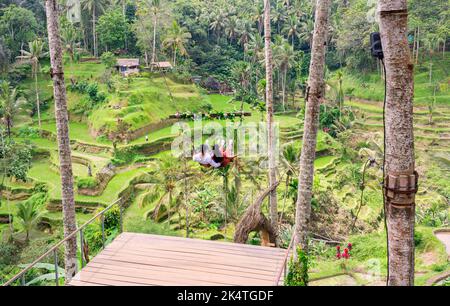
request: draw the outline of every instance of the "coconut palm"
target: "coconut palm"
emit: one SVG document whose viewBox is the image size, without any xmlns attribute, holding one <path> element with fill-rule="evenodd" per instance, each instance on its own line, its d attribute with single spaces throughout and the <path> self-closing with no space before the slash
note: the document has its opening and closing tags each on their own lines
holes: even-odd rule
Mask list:
<svg viewBox="0 0 450 306">
<path fill-rule="evenodd" d="M 379 1 L 378 10 L 382 12 L 389 11 L 393 6 L 403 14 L 380 14 L 380 20 L 379 24 L 386 68 L 387 86 L 386 105 L 385 146 L 385 163 L 383 168 L 387 177 L 401 176 L 406 177 L 410 176 L 414 177 L 415 169 L 414 135 L 413 130 L 413 113 L 414 79 L 409 45 L 407 39 L 408 28 L 407 30 L 408 9 L 406 1 L 395 0 L 391 1 Z M 407 200 L 404 207 L 399 207 L 392 202 L 399 200 L 400 204 L 405 197 L 394 191 L 394 200 L 385 195 L 385 214 L 387 221 L 388 257 L 388 286 L 413 286 L 415 277 L 414 261 L 415 245 L 414 235 L 415 221 L 415 202 L 414 193 L 410 194 L 411 203 Z"/>
<path fill-rule="evenodd" d="M 310 47 L 312 47 L 312 43 L 314 27 L 314 21 L 310 18 L 309 18 L 305 20 L 301 23 L 299 38 L 300 39 L 307 42 Z"/>
<path fill-rule="evenodd" d="M 81 2 L 83 9 L 88 11 L 92 16 L 92 23 L 93 47 L 94 57 L 98 57 L 97 35 L 96 30 L 96 24 L 98 15 L 105 11 L 105 10 L 107 6 L 111 2 L 108 0 L 82 0 Z"/>
<path fill-rule="evenodd" d="M 225 29 L 225 33 L 231 42 L 233 42 L 238 34 L 239 22 L 238 18 L 236 16 L 232 16 L 226 20 Z"/>
<path fill-rule="evenodd" d="M 264 22 L 263 24 L 264 18 L 264 10 L 262 6 L 258 3 L 253 7 L 253 11 L 251 17 L 252 22 L 256 23 L 257 24 L 258 32 L 261 34 L 263 30 L 263 28 Z"/>
<path fill-rule="evenodd" d="M 191 35 L 186 28 L 180 27 L 178 23 L 174 21 L 170 29 L 166 38 L 163 42 L 163 47 L 172 49 L 173 55 L 173 63 L 176 67 L 177 53 L 179 53 L 182 57 L 187 55 L 186 47 L 185 47 L 191 38 Z"/>
<path fill-rule="evenodd" d="M 40 214 L 37 206 L 35 202 L 29 202 L 25 201 L 17 205 L 17 212 L 16 214 L 23 228 L 26 233 L 26 241 L 29 242 L 30 233 L 35 227 L 40 220 L 41 215 Z"/>
<path fill-rule="evenodd" d="M 142 194 L 139 200 L 139 205 L 144 207 L 146 203 L 152 203 L 156 201 L 156 206 L 145 214 L 151 216 L 155 221 L 159 221 L 165 217 L 166 217 L 170 224 L 171 213 L 174 208 L 174 203 L 178 203 L 179 201 L 176 190 L 180 187 L 178 183 L 184 177 L 180 170 L 182 167 L 179 160 L 171 156 L 170 156 L 159 161 L 156 165 L 156 180 L 154 184 L 150 186 L 147 191 Z"/>
<path fill-rule="evenodd" d="M 239 37 L 239 44 L 244 47 L 244 53 L 247 53 L 248 42 L 249 42 L 251 34 L 253 33 L 253 29 L 251 24 L 248 20 L 244 19 L 239 19 L 241 20 L 238 20 L 237 28 L 237 32 Z"/>
<path fill-rule="evenodd" d="M 227 25 L 227 21 L 228 15 L 225 10 L 221 8 L 218 11 L 211 14 L 211 20 L 209 25 L 209 29 L 213 31 L 216 35 L 218 42 L 220 39 L 221 35 L 224 31 Z"/>
<path fill-rule="evenodd" d="M 298 161 L 299 155 L 298 151 L 293 144 L 287 144 L 282 153 L 282 158 L 281 160 L 283 165 L 286 170 L 285 192 L 283 202 L 282 211 L 279 219 L 279 223 L 282 223 L 283 217 L 285 210 L 287 197 L 291 194 L 289 186 L 291 185 L 292 177 L 296 172 L 295 168 Z"/>
<path fill-rule="evenodd" d="M 284 28 L 283 29 L 284 34 L 287 35 L 288 39 L 291 38 L 291 42 L 292 46 L 294 46 L 295 40 L 296 37 L 297 39 L 300 35 L 300 23 L 298 18 L 294 15 L 290 15 Z"/>
<path fill-rule="evenodd" d="M 281 24 L 285 21 L 286 17 L 285 12 L 286 10 L 282 3 L 278 2 L 275 8 L 271 14 L 271 19 L 274 24 L 276 24 L 277 32 L 275 33 L 280 34 L 281 32 Z"/>
<path fill-rule="evenodd" d="M 292 45 L 284 40 L 280 46 L 276 49 L 274 57 L 278 67 L 280 68 L 282 85 L 282 100 L 283 110 L 286 111 L 285 103 L 286 101 L 286 93 L 287 77 L 287 73 L 291 67 L 293 67 L 296 63 L 296 55 Z"/>
<path fill-rule="evenodd" d="M 315 23 L 311 54 L 310 72 L 308 84 L 309 88 L 309 93 L 306 105 L 303 140 L 300 161 L 298 183 L 298 193 L 296 209 L 295 244 L 299 246 L 307 253 L 308 247 L 308 229 L 311 211 L 311 204 L 314 174 L 314 164 L 319 124 L 320 105 L 323 100 L 323 94 L 325 86 L 324 76 L 325 68 L 326 40 L 328 28 L 328 21 L 329 9 L 331 4 L 331 0 L 318 0 L 317 3 Z"/>
<path fill-rule="evenodd" d="M 7 131 L 8 137 L 11 137 L 11 128 L 13 124 L 13 119 L 18 110 L 25 104 L 25 100 L 19 97 L 17 89 L 11 87 L 9 82 L 3 80 L 0 87 L 0 100 L 1 114 Z"/>
<path fill-rule="evenodd" d="M 41 126 L 40 101 L 39 95 L 38 80 L 38 75 L 40 68 L 40 59 L 46 56 L 49 53 L 44 51 L 44 43 L 40 40 L 35 40 L 29 43 L 29 51 L 21 50 L 21 54 L 20 58 L 25 59 L 30 61 L 32 66 L 32 71 L 34 78 L 35 83 L 36 105 L 37 109 L 39 129 Z"/>
<path fill-rule="evenodd" d="M 277 184 L 277 176 L 276 174 L 277 170 L 275 157 L 276 149 L 273 121 L 274 112 L 273 101 L 273 61 L 271 41 L 270 8 L 271 5 L 269 0 L 264 0 L 264 12 L 265 52 L 266 80 L 266 113 L 267 129 L 268 155 L 269 177 L 269 186 L 272 190 L 269 194 L 269 201 L 270 221 L 275 238 L 277 235 L 278 216 L 277 199 L 277 195 L 276 188 L 272 188 Z"/>
<path fill-rule="evenodd" d="M 76 219 L 73 180 L 72 162 L 71 153 L 68 122 L 67 101 L 65 82 L 63 72 L 63 62 L 62 47 L 59 26 L 59 16 L 57 0 L 46 0 L 47 26 L 51 65 L 53 73 L 53 88 L 55 104 L 56 124 L 60 171 L 62 191 L 61 192 L 63 217 L 64 236 L 67 237 L 76 231 Z M 65 282 L 69 283 L 77 271 L 77 244 L 76 237 L 66 240 L 64 257 L 65 265 Z"/>
<path fill-rule="evenodd" d="M 231 70 L 231 74 L 233 78 L 239 85 L 242 90 L 246 91 L 248 88 L 250 84 L 252 70 L 251 72 L 251 66 L 250 64 L 246 62 L 241 61 L 239 62 L 238 62 L 233 66 Z"/>
<path fill-rule="evenodd" d="M 162 0 L 146 0 L 145 3 L 146 8 L 152 17 L 153 19 L 153 33 L 152 46 L 152 50 L 151 63 L 154 63 L 156 60 L 156 48 L 157 32 L 159 19 L 162 14 L 164 11 L 161 1 Z M 153 66 L 152 64 L 152 68 L 153 70 Z"/>
<path fill-rule="evenodd" d="M 68 23 L 67 25 L 61 27 L 61 38 L 64 44 L 64 48 L 66 53 L 68 54 L 71 60 L 71 62 L 74 62 L 76 55 L 77 51 L 81 50 L 80 45 L 78 41 L 79 37 L 79 33 L 72 24 Z"/>
<path fill-rule="evenodd" d="M 429 54 L 429 84 L 431 87 L 432 83 L 433 65 L 433 61 L 434 51 L 439 47 L 439 43 L 440 41 L 438 35 L 433 33 L 430 33 L 426 35 L 426 36 L 423 40 L 423 44 Z"/>
<path fill-rule="evenodd" d="M 262 36 L 258 33 L 254 33 L 256 34 L 250 34 L 249 38 L 249 42 L 247 44 L 246 48 L 249 53 L 251 57 L 253 62 L 260 62 L 264 57 L 264 40 Z"/>
<path fill-rule="evenodd" d="M 341 69 L 336 73 L 336 78 L 338 82 L 337 103 L 338 102 L 340 113 L 340 118 L 342 115 L 344 104 L 344 100 L 343 83 L 343 79 L 344 75 Z"/>
</svg>

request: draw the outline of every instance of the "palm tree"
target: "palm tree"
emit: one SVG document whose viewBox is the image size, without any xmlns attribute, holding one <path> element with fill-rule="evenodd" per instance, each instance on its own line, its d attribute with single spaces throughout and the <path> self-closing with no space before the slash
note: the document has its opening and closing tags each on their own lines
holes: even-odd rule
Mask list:
<svg viewBox="0 0 450 306">
<path fill-rule="evenodd" d="M 318 0 L 317 2 L 313 41 L 312 45 L 311 54 L 310 74 L 308 83 L 309 91 L 308 98 L 306 102 L 306 110 L 304 124 L 304 130 L 299 172 L 298 185 L 298 193 L 296 209 L 295 244 L 300 246 L 303 251 L 307 253 L 308 247 L 308 242 L 307 238 L 309 221 L 311 212 L 311 205 L 314 171 L 314 164 L 319 120 L 320 104 L 324 101 L 325 83 L 324 79 L 325 65 L 326 42 L 328 29 L 329 9 L 331 4 L 331 0 Z"/>
<path fill-rule="evenodd" d="M 171 48 L 173 53 L 173 62 L 175 67 L 176 65 L 177 53 L 179 52 L 181 56 L 187 55 L 186 47 L 185 46 L 188 42 L 191 37 L 191 35 L 186 28 L 180 27 L 178 23 L 174 21 L 170 30 L 166 38 L 163 42 L 163 46 L 166 48 Z"/>
<path fill-rule="evenodd" d="M 343 79 L 344 75 L 341 69 L 338 72 L 337 70 L 336 76 L 338 83 L 338 85 L 337 100 L 340 112 L 340 118 L 341 118 L 344 105 L 344 100 L 343 83 Z"/>
<path fill-rule="evenodd" d="M 248 88 L 250 84 L 252 70 L 251 72 L 251 65 L 247 62 L 239 61 L 241 62 L 238 62 L 233 66 L 231 70 L 231 74 L 233 78 L 239 85 L 242 90 L 247 91 Z"/>
<path fill-rule="evenodd" d="M 22 58 L 30 61 L 32 66 L 32 71 L 34 78 L 35 83 L 36 105 L 37 109 L 39 129 L 41 126 L 40 101 L 39 95 L 38 82 L 38 75 L 40 68 L 40 59 L 47 56 L 48 52 L 44 52 L 44 43 L 40 40 L 35 40 L 29 43 L 29 51 L 21 50 L 21 54 L 20 58 Z"/>
<path fill-rule="evenodd" d="M 27 241 L 28 243 L 31 230 L 34 229 L 37 224 L 40 220 L 41 215 L 40 214 L 37 206 L 35 202 L 31 202 L 25 201 L 26 202 L 19 203 L 17 206 L 17 216 L 23 228 L 26 233 L 26 243 Z"/>
<path fill-rule="evenodd" d="M 3 119 L 7 132 L 9 139 L 11 136 L 11 130 L 13 123 L 13 119 L 18 110 L 25 104 L 25 100 L 23 98 L 19 98 L 17 88 L 11 88 L 10 83 L 6 81 L 2 81 L 0 88 L 0 102 L 1 112 Z"/>
<path fill-rule="evenodd" d="M 274 122 L 273 115 L 274 111 L 273 106 L 273 63 L 271 42 L 270 7 L 270 0 L 264 0 L 264 22 L 265 44 L 265 54 L 266 76 L 266 99 L 267 131 L 268 135 L 267 139 L 268 143 L 268 155 L 269 177 L 269 187 L 271 191 L 269 194 L 269 200 L 270 220 L 275 238 L 277 235 L 278 216 L 277 199 L 277 192 L 276 188 L 272 188 L 277 184 L 276 170 L 277 172 L 275 155 L 276 153 L 276 147 L 274 131 Z"/>
<path fill-rule="evenodd" d="M 277 30 L 276 34 L 280 34 L 281 30 L 281 25 L 284 21 L 286 19 L 285 10 L 286 10 L 282 3 L 278 2 L 277 3 L 275 9 L 272 11 L 275 11 L 271 14 L 271 18 L 272 22 L 276 24 Z"/>
<path fill-rule="evenodd" d="M 299 36 L 300 39 L 306 41 L 311 48 L 312 48 L 312 43 L 314 28 L 314 21 L 310 18 L 308 18 L 302 22 L 301 25 L 300 29 L 301 29 Z"/>
<path fill-rule="evenodd" d="M 291 43 L 294 48 L 295 38 L 298 38 L 300 35 L 300 24 L 298 18 L 294 15 L 290 15 L 288 19 L 288 21 L 285 25 L 283 32 L 288 36 L 286 37 L 291 38 Z"/>
<path fill-rule="evenodd" d="M 98 57 L 97 35 L 96 30 L 96 26 L 97 18 L 99 14 L 105 11 L 106 7 L 110 2 L 109 0 L 82 0 L 82 5 L 83 9 L 88 11 L 92 16 L 92 23 L 93 47 L 94 57 Z"/>
<path fill-rule="evenodd" d="M 257 62 L 261 61 L 264 57 L 264 40 L 262 36 L 258 33 L 254 34 L 250 34 L 249 39 L 249 41 L 246 48 L 250 54 L 253 62 Z"/>
<path fill-rule="evenodd" d="M 400 0 L 379 1 L 378 8 L 380 15 L 380 25 L 381 41 L 383 46 L 386 71 L 387 92 L 386 99 L 385 154 L 385 164 L 383 168 L 387 177 L 403 177 L 408 180 L 415 179 L 415 160 L 413 126 L 413 106 L 414 82 L 412 64 L 407 37 L 407 2 Z M 394 192 L 386 192 L 384 196 L 385 204 L 385 215 L 387 220 L 388 252 L 388 286 L 414 286 L 414 237 L 415 215 L 415 190 L 406 195 Z M 389 179 L 389 184 L 398 182 L 402 185 L 402 180 Z M 392 7 L 403 14 L 392 14 Z M 413 190 L 418 186 L 411 186 Z M 396 204 L 401 203 L 401 208 Z"/>
<path fill-rule="evenodd" d="M 240 45 L 244 47 L 244 53 L 247 53 L 247 49 L 251 34 L 253 33 L 253 29 L 251 24 L 248 20 L 244 19 L 239 19 L 238 21 L 237 28 L 237 32 L 239 36 L 239 41 Z"/>
<path fill-rule="evenodd" d="M 122 13 L 125 20 L 126 17 L 126 9 L 128 1 L 129 0 L 113 0 L 113 3 L 116 5 L 121 7 L 122 9 Z"/>
<path fill-rule="evenodd" d="M 62 192 L 62 204 L 63 216 L 64 236 L 66 237 L 76 231 L 76 218 L 74 197 L 72 164 L 70 143 L 68 121 L 67 100 L 65 83 L 63 71 L 63 64 L 62 47 L 59 27 L 58 0 L 46 0 L 47 25 L 52 73 L 55 107 L 55 111 L 60 169 Z M 77 244 L 76 237 L 67 240 L 65 247 L 65 282 L 69 283 L 77 271 Z"/>
<path fill-rule="evenodd" d="M 126 24 L 127 20 L 126 12 L 128 1 L 130 0 L 112 0 L 112 3 L 117 6 L 120 7 L 121 7 L 122 11 L 123 18 Z M 127 49 L 128 51 L 128 46 L 127 35 L 125 35 L 124 43 L 126 51 Z"/>
<path fill-rule="evenodd" d="M 71 23 L 67 22 L 68 23 L 61 27 L 61 37 L 63 44 L 65 52 L 69 55 L 70 60 L 71 72 L 73 67 L 73 63 L 76 61 L 77 55 L 82 50 L 80 42 L 78 42 L 79 37 L 79 33 Z M 72 74 L 73 76 L 73 71 Z"/>
<path fill-rule="evenodd" d="M 145 3 L 153 19 L 153 30 L 152 49 L 151 64 L 155 63 L 156 59 L 156 46 L 157 30 L 158 26 L 159 18 L 163 11 L 163 8 L 161 4 L 161 0 L 147 0 Z M 150 69 L 153 69 L 153 65 L 151 66 L 152 68 Z"/>
<path fill-rule="evenodd" d="M 283 41 L 282 45 L 276 50 L 275 55 L 275 60 L 280 68 L 281 73 L 282 77 L 282 100 L 283 110 L 286 111 L 285 103 L 286 99 L 286 91 L 287 77 L 287 73 L 291 67 L 293 67 L 296 63 L 296 55 L 292 45 L 285 41 Z"/>
<path fill-rule="evenodd" d="M 228 37 L 230 40 L 232 43 L 238 34 L 238 30 L 239 24 L 238 18 L 236 16 L 232 16 L 226 20 L 225 28 L 225 32 Z"/>
<path fill-rule="evenodd" d="M 287 196 L 291 194 L 289 186 L 291 185 L 292 177 L 296 173 L 295 168 L 299 157 L 299 153 L 296 149 L 293 144 L 288 144 L 284 149 L 282 153 L 282 162 L 287 171 L 286 170 L 285 192 L 283 202 L 283 206 L 281 214 L 279 219 L 279 223 L 282 222 L 286 204 Z"/>
<path fill-rule="evenodd" d="M 263 30 L 264 20 L 264 8 L 258 3 L 253 7 L 253 11 L 251 17 L 252 22 L 256 23 L 257 24 L 258 32 L 259 33 L 261 34 Z"/>
<path fill-rule="evenodd" d="M 64 44 L 64 48 L 66 52 L 69 56 L 71 60 L 71 62 L 74 62 L 77 50 L 80 50 L 80 45 L 78 42 L 79 37 L 79 33 L 72 24 L 68 22 L 67 25 L 61 27 L 61 38 Z"/>
<path fill-rule="evenodd" d="M 228 15 L 222 8 L 212 14 L 212 17 L 209 26 L 210 29 L 216 34 L 217 40 L 218 42 L 220 39 L 222 34 L 226 27 L 227 17 L 228 19 Z"/>
<path fill-rule="evenodd" d="M 430 87 L 432 84 L 433 62 L 434 50 L 438 49 L 439 43 L 439 38 L 436 34 L 432 33 L 428 33 L 423 41 L 424 48 L 425 47 L 426 48 L 429 54 L 429 62 L 430 60 L 429 67 L 429 83 Z"/>
</svg>

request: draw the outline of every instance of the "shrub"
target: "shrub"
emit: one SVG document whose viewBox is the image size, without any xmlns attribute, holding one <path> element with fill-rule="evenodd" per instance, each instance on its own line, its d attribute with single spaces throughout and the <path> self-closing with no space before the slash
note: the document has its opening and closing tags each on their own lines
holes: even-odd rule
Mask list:
<svg viewBox="0 0 450 306">
<path fill-rule="evenodd" d="M 309 277 L 308 272 L 310 265 L 310 257 L 299 247 L 297 250 L 297 260 L 291 259 L 289 266 L 289 270 L 285 280 L 285 286 L 307 286 L 309 282 Z"/>
<path fill-rule="evenodd" d="M 18 247 L 15 244 L 11 243 L 4 242 L 0 242 L 0 267 L 6 265 L 11 265 L 17 262 L 19 258 L 18 257 L 20 251 Z"/>
<path fill-rule="evenodd" d="M 101 55 L 101 61 L 106 67 L 110 69 L 114 67 L 116 65 L 117 61 L 113 53 L 109 52 L 106 52 Z"/>
<path fill-rule="evenodd" d="M 19 137 L 32 139 L 39 138 L 39 130 L 36 128 L 26 126 L 28 127 L 21 127 L 18 131 L 18 135 Z"/>
<path fill-rule="evenodd" d="M 98 183 L 96 179 L 92 177 L 88 177 L 86 178 L 82 178 L 77 181 L 77 187 L 80 189 L 92 189 L 98 186 Z"/>
</svg>

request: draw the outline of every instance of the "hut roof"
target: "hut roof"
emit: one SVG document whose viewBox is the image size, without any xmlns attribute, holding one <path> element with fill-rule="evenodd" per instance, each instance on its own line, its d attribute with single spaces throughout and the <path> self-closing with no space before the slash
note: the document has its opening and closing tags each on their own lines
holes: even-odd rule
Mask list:
<svg viewBox="0 0 450 306">
<path fill-rule="evenodd" d="M 117 63 L 116 66 L 125 67 L 130 67 L 139 66 L 139 59 L 117 59 Z"/>
</svg>

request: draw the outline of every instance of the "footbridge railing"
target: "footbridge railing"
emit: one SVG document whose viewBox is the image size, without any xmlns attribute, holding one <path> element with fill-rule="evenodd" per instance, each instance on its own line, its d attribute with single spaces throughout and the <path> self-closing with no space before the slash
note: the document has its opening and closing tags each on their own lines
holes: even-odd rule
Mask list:
<svg viewBox="0 0 450 306">
<path fill-rule="evenodd" d="M 59 286 L 61 275 L 59 275 L 58 256 L 58 250 L 67 241 L 76 237 L 80 242 L 78 245 L 80 249 L 81 264 L 81 268 L 83 268 L 88 260 L 85 253 L 85 246 L 84 231 L 88 225 L 100 218 L 101 223 L 102 241 L 102 248 L 105 248 L 106 244 L 105 219 L 105 214 L 117 205 L 120 211 L 119 226 L 119 231 L 123 232 L 123 210 L 122 199 L 120 198 L 96 214 L 84 224 L 80 226 L 73 232 L 62 240 L 57 243 L 47 251 L 5 283 L 1 286 L 21 285 L 26 287 L 26 274 L 43 260 L 51 256 L 53 261 L 54 267 L 55 285 Z M 19 285 L 17 282 L 20 280 Z"/>
<path fill-rule="evenodd" d="M 286 250 L 286 252 L 282 262 L 282 264 L 279 270 L 274 284 L 275 286 L 279 286 L 281 281 L 281 284 L 284 284 L 284 279 L 285 281 L 288 271 L 288 267 L 289 263 L 288 261 L 289 257 L 293 254 L 293 250 L 295 243 L 294 244 L 295 237 L 295 233 L 293 233 L 288 247 Z M 283 277 L 283 282 L 281 279 L 282 275 Z"/>
</svg>

